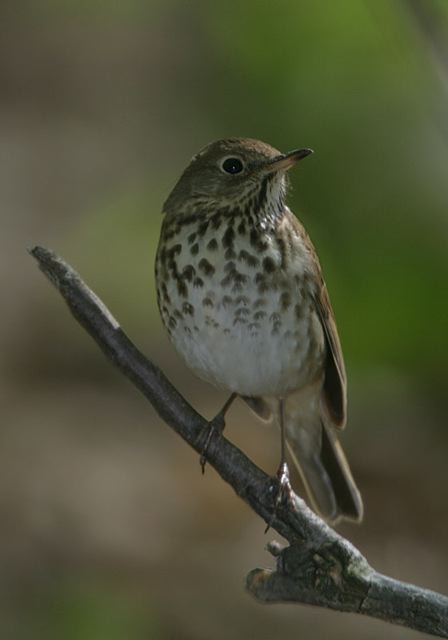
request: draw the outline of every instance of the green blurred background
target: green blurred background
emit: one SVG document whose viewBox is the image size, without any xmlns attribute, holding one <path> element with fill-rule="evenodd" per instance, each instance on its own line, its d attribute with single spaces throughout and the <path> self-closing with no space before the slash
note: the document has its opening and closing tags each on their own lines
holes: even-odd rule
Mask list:
<svg viewBox="0 0 448 640">
<path fill-rule="evenodd" d="M 340 330 L 349 372 L 349 426 L 343 440 L 366 505 L 364 525 L 340 527 L 381 571 L 448 593 L 448 433 L 446 429 L 448 338 L 447 324 L 448 172 L 448 3 L 444 0 L 316 0 L 184 2 L 177 0 L 53 0 L 3 1 L 0 6 L 0 181 L 2 317 L 0 366 L 2 411 L 0 459 L 0 637 L 9 639 L 66 638 L 70 640 L 256 638 L 417 638 L 419 634 L 366 619 L 304 607 L 257 605 L 243 590 L 243 577 L 253 566 L 271 566 L 262 524 L 210 470 L 201 478 L 197 456 L 161 423 L 145 400 L 109 364 L 73 320 L 24 250 L 37 243 L 54 248 L 76 267 L 108 305 L 135 342 L 161 366 L 198 410 L 211 418 L 225 397 L 192 377 L 174 353 L 163 334 L 154 298 L 153 261 L 161 220 L 161 204 L 190 157 L 207 142 L 220 137 L 239 135 L 259 138 L 283 150 L 310 145 L 316 154 L 294 173 L 291 201 L 319 249 Z M 258 423 L 240 403 L 229 414 L 227 434 L 267 471 L 277 468 L 278 433 Z"/>
</svg>

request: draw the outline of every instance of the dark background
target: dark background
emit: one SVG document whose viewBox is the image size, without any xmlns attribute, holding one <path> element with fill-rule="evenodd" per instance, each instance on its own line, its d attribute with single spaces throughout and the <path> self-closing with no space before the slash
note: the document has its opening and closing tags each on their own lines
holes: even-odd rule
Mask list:
<svg viewBox="0 0 448 640">
<path fill-rule="evenodd" d="M 225 397 L 192 376 L 176 357 L 162 330 L 154 298 L 153 265 L 162 202 L 191 156 L 209 140 L 234 135 L 257 137 L 283 150 L 310 145 L 316 153 L 294 173 L 291 206 L 304 222 L 318 248 L 337 317 L 349 373 L 349 425 L 343 441 L 365 501 L 365 523 L 341 528 L 379 570 L 436 590 L 448 591 L 447 355 L 448 141 L 448 5 L 445 0 L 395 1 L 388 0 L 197 2 L 166 1 L 32 0 L 0 4 L 0 279 L 2 286 L 0 393 L 2 410 L 0 462 L 0 637 L 68 640 L 256 638 L 418 638 L 419 634 L 363 618 L 297 606 L 258 606 L 244 591 L 244 576 L 252 567 L 273 565 L 265 546 L 264 524 L 210 470 L 201 478 L 197 456 L 160 422 L 147 402 L 108 364 L 35 267 L 25 248 L 39 243 L 55 249 L 74 265 L 112 310 L 132 339 L 163 368 L 197 409 L 211 418 Z M 227 434 L 267 471 L 277 468 L 279 441 L 276 431 L 260 425 L 240 403 L 229 414 Z"/>
</svg>

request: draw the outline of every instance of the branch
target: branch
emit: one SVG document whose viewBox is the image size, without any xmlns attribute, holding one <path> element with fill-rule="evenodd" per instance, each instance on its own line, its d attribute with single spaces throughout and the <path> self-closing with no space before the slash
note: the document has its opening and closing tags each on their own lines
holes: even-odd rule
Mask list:
<svg viewBox="0 0 448 640">
<path fill-rule="evenodd" d="M 218 473 L 253 510 L 290 543 L 284 549 L 274 542 L 267 547 L 277 559 L 276 571 L 256 569 L 250 572 L 246 581 L 247 588 L 259 601 L 305 603 L 343 611 L 363 614 L 448 639 L 448 598 L 440 594 L 384 576 L 374 570 L 357 549 L 313 513 L 299 497 L 294 495 L 291 501 L 274 511 L 273 490 L 275 481 L 260 469 L 241 451 L 227 440 L 222 434 L 216 433 L 208 449 L 207 458 L 209 463 Z M 171 384 L 160 370 L 145 357 L 129 339 L 103 303 L 84 283 L 76 272 L 60 258 L 47 249 L 36 247 L 29 251 L 37 261 L 40 268 L 62 295 L 74 316 L 93 338 L 106 355 L 140 390 L 151 403 L 161 418 L 200 454 L 208 423 L 188 403 Z"/>
</svg>

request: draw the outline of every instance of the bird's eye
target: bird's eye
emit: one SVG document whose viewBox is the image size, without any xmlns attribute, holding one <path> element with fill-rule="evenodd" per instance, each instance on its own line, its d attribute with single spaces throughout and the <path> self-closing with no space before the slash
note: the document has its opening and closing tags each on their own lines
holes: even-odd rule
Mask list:
<svg viewBox="0 0 448 640">
<path fill-rule="evenodd" d="M 221 167 L 223 171 L 229 174 L 237 174 L 242 172 L 244 168 L 242 161 L 239 158 L 229 157 L 222 162 Z"/>
</svg>

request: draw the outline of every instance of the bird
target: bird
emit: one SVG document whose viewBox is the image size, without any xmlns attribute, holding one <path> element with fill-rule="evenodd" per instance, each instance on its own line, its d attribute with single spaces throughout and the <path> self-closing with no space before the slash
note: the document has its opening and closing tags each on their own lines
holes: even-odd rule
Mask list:
<svg viewBox="0 0 448 640">
<path fill-rule="evenodd" d="M 343 519 L 360 522 L 363 516 L 363 503 L 339 440 L 339 434 L 346 424 L 347 400 L 346 370 L 333 312 L 317 253 L 305 228 L 286 204 L 289 181 L 288 171 L 313 152 L 307 147 L 284 153 L 259 140 L 235 137 L 213 141 L 193 156 L 163 205 L 163 218 L 155 263 L 157 299 L 162 320 L 174 347 L 194 374 L 231 395 L 222 410 L 211 423 L 201 459 L 204 468 L 207 448 L 215 428 L 224 428 L 224 415 L 236 397 L 241 397 L 262 420 L 274 420 L 280 428 L 281 442 L 280 464 L 277 471 L 278 491 L 275 501 L 276 508 L 291 492 L 287 451 L 298 468 L 312 506 L 321 517 L 332 525 Z"/>
</svg>

